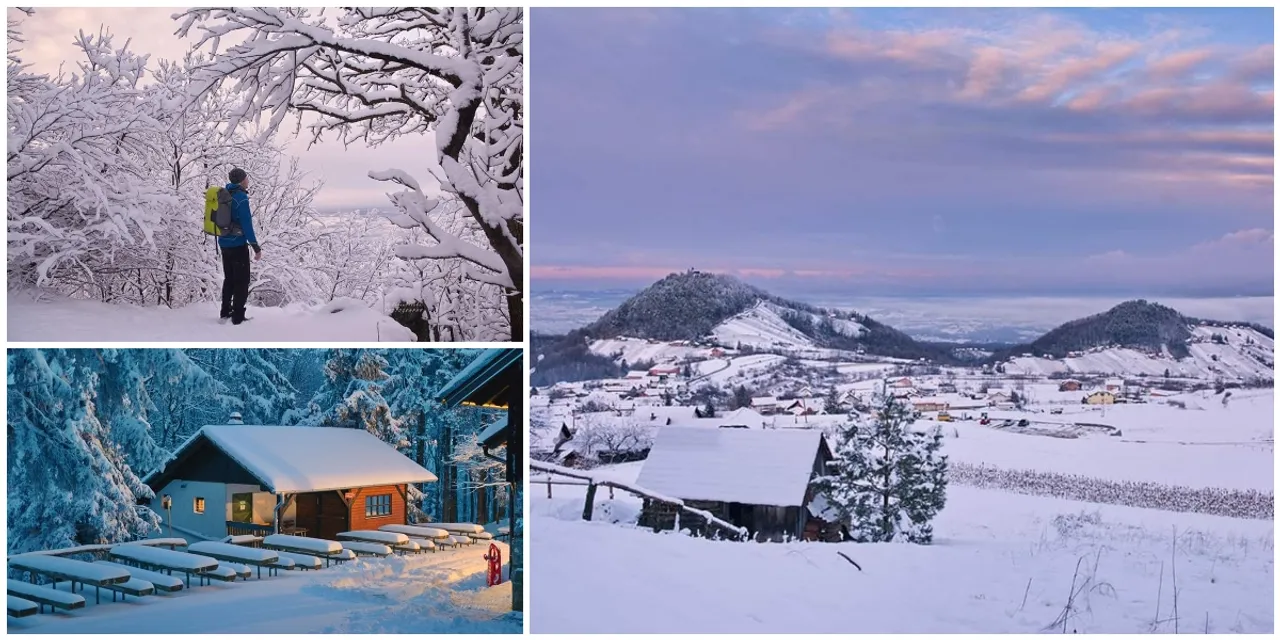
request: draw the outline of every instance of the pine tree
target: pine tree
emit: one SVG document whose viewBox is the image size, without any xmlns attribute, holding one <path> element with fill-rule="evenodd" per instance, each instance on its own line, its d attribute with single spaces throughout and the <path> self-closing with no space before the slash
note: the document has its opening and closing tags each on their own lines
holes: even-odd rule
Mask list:
<svg viewBox="0 0 1280 640">
<path fill-rule="evenodd" d="M 732 403 L 732 408 L 750 407 L 752 404 L 752 398 L 750 390 L 743 385 L 740 385 L 734 389 Z"/>
<path fill-rule="evenodd" d="M 940 454 L 942 438 L 940 430 L 927 434 L 910 430 L 911 420 L 907 407 L 888 395 L 876 412 L 872 424 L 850 423 L 843 428 L 834 452 L 833 474 L 815 480 L 815 486 L 826 494 L 848 525 L 851 537 L 858 542 L 879 542 L 899 540 L 928 545 L 932 540 L 931 520 L 945 506 L 947 457 Z"/>
<path fill-rule="evenodd" d="M 111 426 L 99 419 L 96 409 L 98 375 L 66 350 L 15 349 L 8 352 L 7 441 L 9 500 L 7 504 L 8 551 L 15 552 L 134 540 L 157 528 L 159 520 L 155 513 L 137 505 L 138 499 L 154 497 L 152 492 L 129 467 L 121 447 L 112 440 Z"/>
<path fill-rule="evenodd" d="M 835 387 L 831 387 L 826 395 L 824 399 L 824 411 L 828 414 L 837 414 L 841 413 L 837 392 Z"/>
</svg>

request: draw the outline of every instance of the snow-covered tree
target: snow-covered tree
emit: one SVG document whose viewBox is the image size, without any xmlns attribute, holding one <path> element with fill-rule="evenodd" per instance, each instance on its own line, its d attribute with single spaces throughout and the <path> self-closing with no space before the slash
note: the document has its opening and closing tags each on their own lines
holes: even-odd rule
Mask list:
<svg viewBox="0 0 1280 640">
<path fill-rule="evenodd" d="M 310 404 L 312 414 L 305 422 L 317 425 L 364 429 L 402 452 L 407 452 L 411 444 L 407 439 L 402 418 L 394 415 L 383 394 L 383 388 L 390 377 L 387 373 L 388 363 L 382 356 L 373 351 L 336 349 L 324 366 L 327 382 L 320 390 Z"/>
<path fill-rule="evenodd" d="M 852 422 L 843 427 L 837 438 L 828 474 L 814 481 L 816 488 L 825 493 L 847 526 L 851 537 L 859 542 L 879 542 L 899 540 L 921 544 L 932 543 L 932 520 L 945 505 L 947 457 L 941 454 L 942 436 L 936 428 L 932 434 L 911 430 L 910 410 L 889 394 L 882 401 L 869 425 Z"/>
<path fill-rule="evenodd" d="M 142 537 L 159 525 L 158 517 L 150 510 L 137 506 L 137 499 L 154 497 L 152 492 L 131 469 L 120 446 L 113 439 L 112 427 L 96 415 L 96 375 L 65 350 L 11 350 L 8 355 L 7 420 L 8 499 L 7 503 L 8 551 L 12 553 L 89 544 L 126 541 Z"/>
<path fill-rule="evenodd" d="M 228 131 L 259 122 L 263 114 L 270 114 L 265 131 L 274 132 L 293 114 L 301 127 L 305 115 L 314 142 L 332 131 L 344 143 L 360 140 L 371 147 L 407 135 L 434 134 L 436 171 L 432 176 L 440 194 L 431 193 L 401 168 L 370 171 L 370 178 L 396 183 L 405 189 L 390 196 L 397 213 L 390 218 L 399 226 L 420 228 L 434 243 L 401 247 L 398 255 L 409 260 L 460 259 L 465 262 L 464 277 L 473 282 L 498 286 L 506 292 L 511 338 L 523 336 L 523 11 L 519 8 L 352 8 L 319 12 L 306 9 L 234 8 L 191 10 L 179 15 L 179 35 L 198 34 L 197 47 L 210 46 L 213 58 L 199 73 L 195 95 L 227 85 L 242 96 L 241 106 L 227 124 Z M 484 240 L 479 242 L 441 222 L 462 211 Z M 241 43 L 218 52 L 222 38 L 244 38 Z"/>
</svg>

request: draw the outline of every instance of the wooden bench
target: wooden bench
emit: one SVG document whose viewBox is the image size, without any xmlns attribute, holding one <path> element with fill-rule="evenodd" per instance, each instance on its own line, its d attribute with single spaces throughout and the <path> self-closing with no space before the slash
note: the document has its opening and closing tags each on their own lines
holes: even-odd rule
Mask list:
<svg viewBox="0 0 1280 640">
<path fill-rule="evenodd" d="M 233 582 L 241 575 L 228 566 L 220 565 L 199 575 L 203 578 L 207 578 L 211 580 L 217 580 L 225 582 Z"/>
<path fill-rule="evenodd" d="M 277 551 L 280 561 L 279 566 L 286 569 L 313 570 L 318 570 L 324 566 L 319 557 L 298 553 L 286 551 Z M 286 560 L 290 564 L 284 564 Z"/>
<path fill-rule="evenodd" d="M 119 566 L 128 570 L 132 577 L 151 583 L 156 591 L 172 593 L 183 589 L 183 582 L 179 579 L 172 576 L 107 560 L 101 560 L 94 563 Z"/>
<path fill-rule="evenodd" d="M 358 556 L 366 556 L 385 557 L 391 555 L 392 551 L 390 547 L 384 544 L 367 542 L 353 541 L 347 541 L 343 543 L 345 549 L 354 553 Z"/>
<path fill-rule="evenodd" d="M 119 594 L 123 600 L 127 601 L 127 596 L 132 595 L 139 597 L 155 594 L 155 588 L 153 584 L 145 580 L 136 578 L 132 578 L 124 583 L 102 586 L 105 588 L 112 591 L 112 601 L 116 602 L 116 595 Z"/>
<path fill-rule="evenodd" d="M 26 583 L 9 578 L 7 586 L 7 595 L 16 596 L 21 599 L 37 603 L 39 612 L 43 612 L 43 606 L 49 606 L 53 609 L 71 610 L 85 607 L 85 599 L 79 595 L 55 590 L 55 589 Z"/>
<path fill-rule="evenodd" d="M 331 562 L 343 562 L 354 558 L 344 553 L 341 544 L 333 541 L 278 534 L 273 534 L 263 539 L 262 548 L 278 552 L 282 551 L 324 559 L 326 568 Z"/>
<path fill-rule="evenodd" d="M 8 597 L 8 616 L 16 618 L 24 617 L 38 613 L 41 609 L 40 605 L 35 602 L 18 597 L 10 595 Z"/>
<path fill-rule="evenodd" d="M 213 542 L 198 542 L 188 546 L 188 553 L 210 557 L 224 563 L 232 563 L 237 566 L 246 565 L 257 567 L 258 578 L 261 579 L 261 569 L 267 566 L 269 575 L 274 575 L 279 557 L 275 550 L 241 547 L 229 543 Z M 250 573 L 244 577 L 250 577 Z"/>
</svg>

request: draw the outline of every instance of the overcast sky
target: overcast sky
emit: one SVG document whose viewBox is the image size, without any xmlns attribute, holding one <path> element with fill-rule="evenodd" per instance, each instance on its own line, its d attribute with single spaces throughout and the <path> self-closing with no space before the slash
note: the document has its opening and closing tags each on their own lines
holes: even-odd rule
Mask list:
<svg viewBox="0 0 1280 640">
<path fill-rule="evenodd" d="M 114 36 L 113 44 L 119 48 L 129 39 L 131 50 L 151 55 L 152 65 L 160 59 L 179 60 L 195 42 L 173 35 L 179 24 L 170 17 L 183 9 L 145 8 L 36 8 L 33 16 L 26 17 L 14 9 L 8 9 L 8 17 L 23 20 L 20 29 L 25 40 L 21 56 L 35 71 L 55 74 L 64 63 L 68 71 L 74 70 L 77 51 L 73 44 L 76 31 L 94 33 L 104 25 Z M 325 183 L 314 203 L 322 210 L 377 207 L 385 210 L 391 207 L 384 193 L 395 188 L 367 178 L 368 171 L 395 168 L 407 170 L 427 185 L 426 173 L 435 163 L 434 140 L 429 136 L 403 138 L 374 149 L 358 144 L 345 148 L 335 141 L 326 141 L 307 148 L 305 132 L 297 140 L 283 134 L 279 138 L 288 151 L 300 159 L 300 166 L 312 178 Z M 290 135 L 293 129 L 290 123 L 285 128 Z"/>
<path fill-rule="evenodd" d="M 1273 23 L 1272 10 L 533 10 L 530 19 L 532 277 L 539 288 L 641 284 L 689 267 L 732 272 L 778 290 L 855 288 L 866 293 L 1088 293 L 1220 295 L 1270 294 L 1273 284 Z"/>
</svg>

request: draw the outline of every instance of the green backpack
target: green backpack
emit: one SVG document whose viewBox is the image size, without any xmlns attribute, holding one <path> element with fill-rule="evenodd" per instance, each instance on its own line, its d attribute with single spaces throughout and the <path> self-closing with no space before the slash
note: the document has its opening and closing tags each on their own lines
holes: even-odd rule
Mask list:
<svg viewBox="0 0 1280 640">
<path fill-rule="evenodd" d="M 232 210 L 234 202 L 231 193 L 223 187 L 214 186 L 206 189 L 205 200 L 203 229 L 206 234 L 219 237 L 240 235 L 242 233 L 235 222 Z"/>
</svg>

